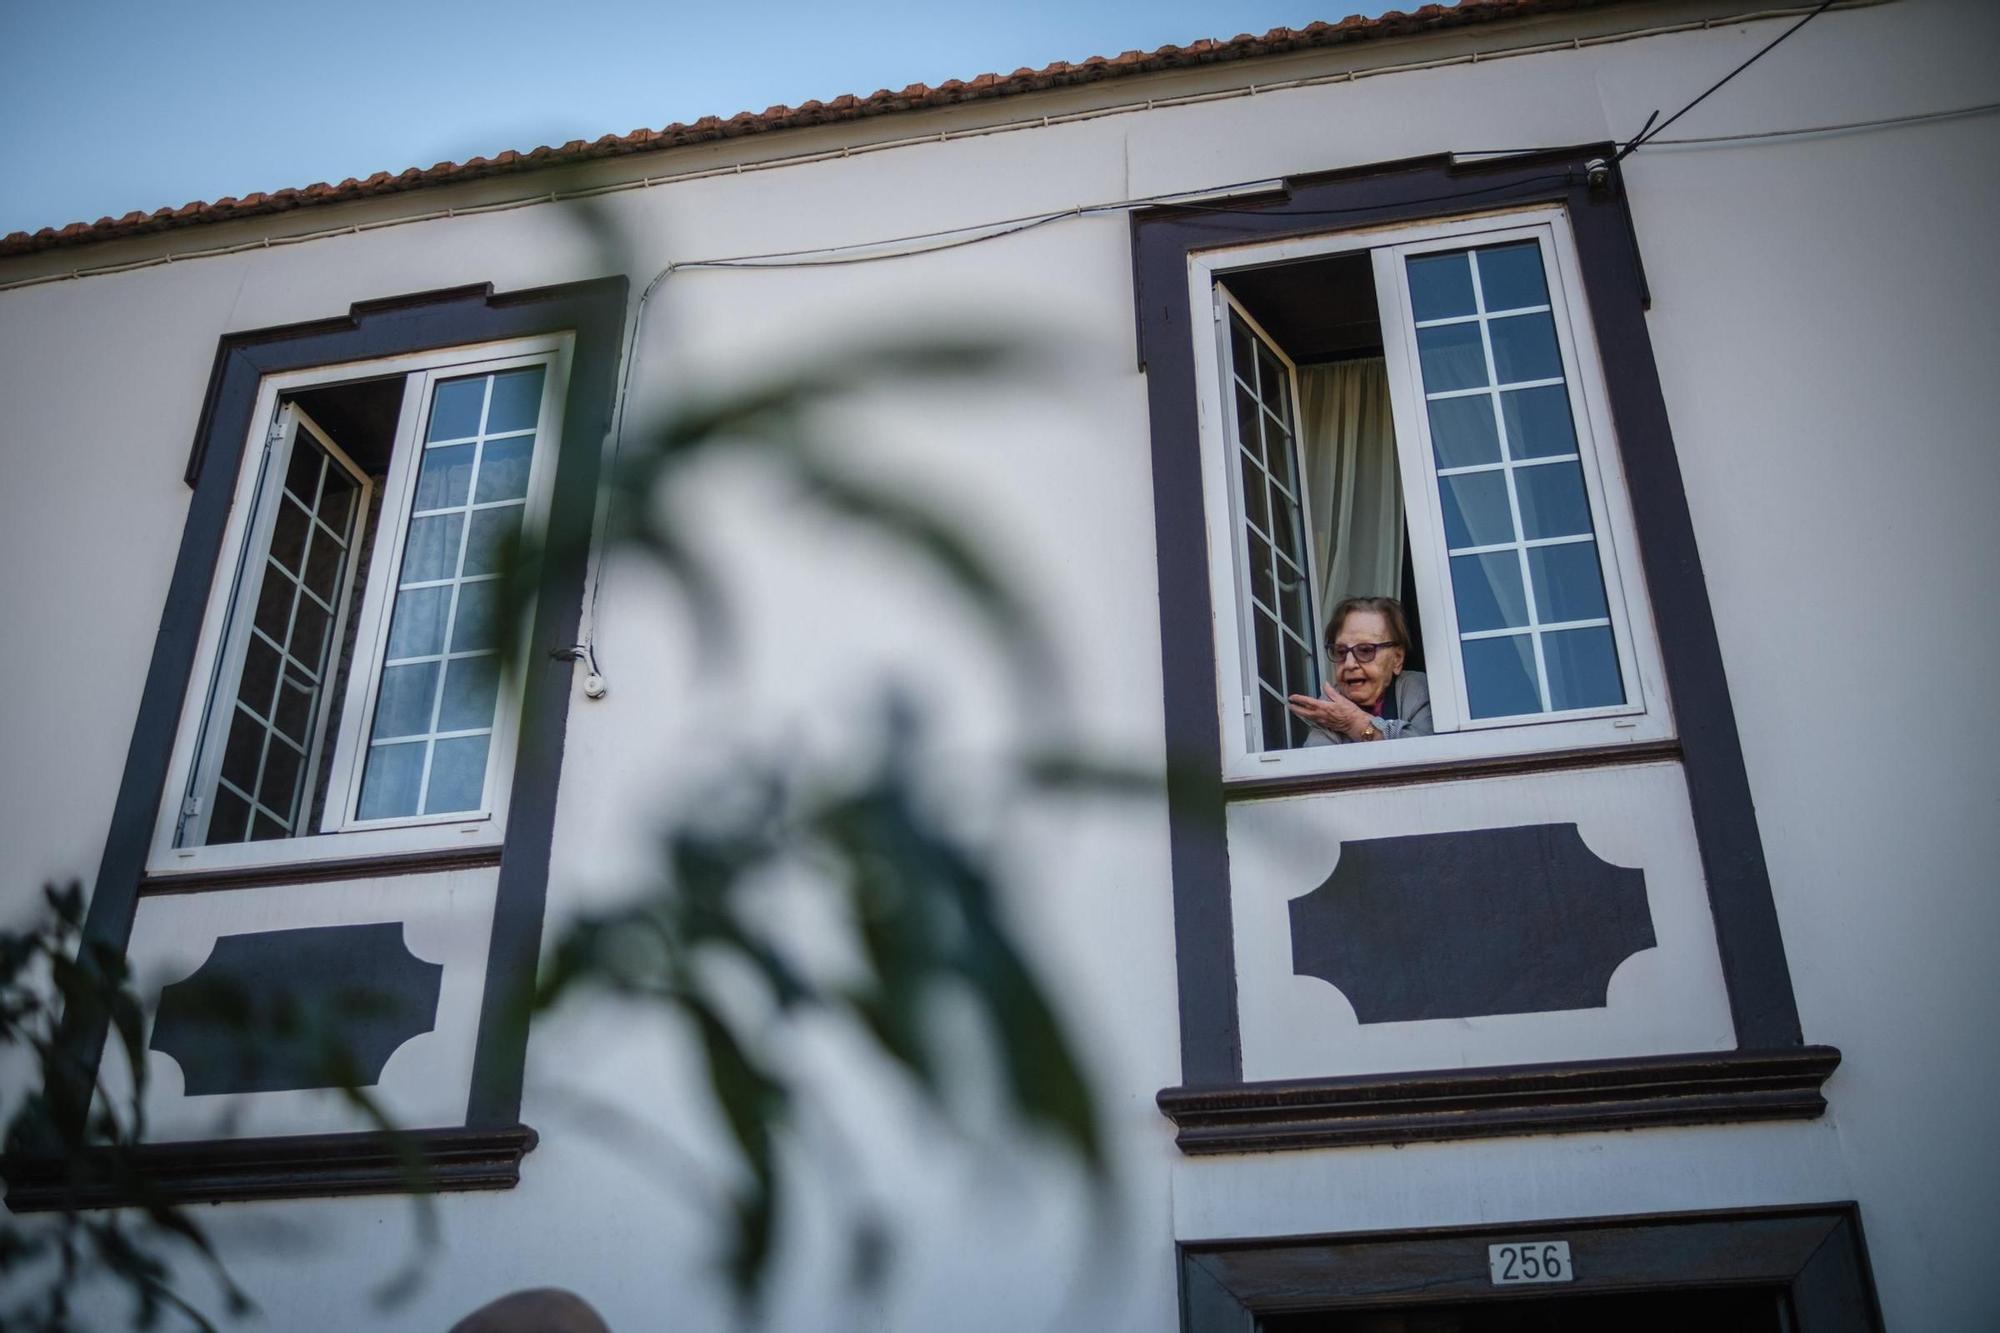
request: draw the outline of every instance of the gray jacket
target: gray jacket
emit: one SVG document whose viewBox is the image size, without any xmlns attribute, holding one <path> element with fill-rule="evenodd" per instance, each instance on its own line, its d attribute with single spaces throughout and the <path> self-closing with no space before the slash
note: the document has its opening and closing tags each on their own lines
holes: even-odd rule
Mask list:
<svg viewBox="0 0 2000 1333">
<path fill-rule="evenodd" d="M 1379 718 L 1376 724 L 1385 739 L 1395 739 L 1409 736 L 1433 734 L 1432 712 L 1427 679 L 1423 672 L 1405 671 L 1395 678 L 1391 690 L 1391 699 L 1396 716 Z M 1313 728 L 1306 742 L 1306 747 L 1354 743 L 1350 737 Z"/>
</svg>

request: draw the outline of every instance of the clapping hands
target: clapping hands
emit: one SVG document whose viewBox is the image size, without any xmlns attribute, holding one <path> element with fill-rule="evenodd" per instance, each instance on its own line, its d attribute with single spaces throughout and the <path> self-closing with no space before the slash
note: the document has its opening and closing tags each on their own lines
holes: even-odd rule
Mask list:
<svg viewBox="0 0 2000 1333">
<path fill-rule="evenodd" d="M 1356 740 L 1366 739 L 1376 720 L 1368 711 L 1338 693 L 1331 684 L 1323 685 L 1321 698 L 1295 694 L 1289 696 L 1288 704 L 1292 712 L 1315 727 Z"/>
</svg>

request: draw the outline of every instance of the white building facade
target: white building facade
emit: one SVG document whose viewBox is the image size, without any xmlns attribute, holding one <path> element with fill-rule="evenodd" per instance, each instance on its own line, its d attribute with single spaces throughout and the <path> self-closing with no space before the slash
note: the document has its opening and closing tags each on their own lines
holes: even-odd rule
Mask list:
<svg viewBox="0 0 2000 1333">
<path fill-rule="evenodd" d="M 979 764 L 1036 725 L 947 589 L 747 473 L 703 475 L 687 524 L 721 569 L 743 640 L 718 672 L 655 572 L 591 545 L 586 502 L 621 440 L 661 408 L 855 345 L 978 331 L 1029 350 L 969 388 L 872 391 L 826 421 L 852 465 L 958 517 L 1038 607 L 1060 655 L 1062 738 L 1170 774 L 1165 798 L 1027 807 L 997 824 L 1021 923 L 1097 1083 L 1117 1186 L 1107 1211 L 1042 1147 L 1002 1174 L 947 1137 L 841 1034 L 801 1033 L 797 1054 L 853 1138 L 796 1145 L 802 1172 L 842 1152 L 898 1220 L 891 1281 L 859 1298 L 840 1285 L 839 1185 L 822 1181 L 786 1219 L 772 1327 L 1305 1329 L 1543 1307 L 1610 1326 L 1977 1329 L 1999 1314 L 2000 1159 L 1987 1145 L 1995 978 L 1996 704 L 1937 684 L 1995 658 L 1987 507 L 2000 496 L 2000 268 L 1987 251 L 2000 204 L 2000 14 L 1975 0 L 1835 4 L 1629 157 L 1618 151 L 1810 13 L 1703 0 L 1568 5 L 1527 0 L 1048 72 L 698 133 L 159 223 L 8 241 L 0 253 L 6 635 L 1 893 L 25 916 L 45 881 L 85 877 L 94 935 L 123 945 L 151 1011 L 148 1111 L 165 1178 L 193 1202 L 273 1328 L 440 1328 L 503 1290 L 551 1284 L 580 1292 L 619 1330 L 728 1325 L 711 1210 L 666 1161 L 712 1154 L 717 1132 L 684 1041 L 611 1008 L 557 1011 L 519 1038 L 499 1010 L 558 922 L 612 897 L 647 865 L 651 820 L 747 738 L 765 755 L 842 753 L 891 679 L 942 725 L 939 768 L 977 806 Z M 434 1153 L 441 1247 L 420 1250 L 399 1172 L 351 1109 L 287 1065 L 235 1066 L 173 988 L 203 974 L 307 1004 L 362 976 L 386 1005 L 343 1022 L 383 1107 Z M 1409 608 L 1433 731 L 1369 744 L 1310 744 L 1283 701 L 1330 678 L 1327 613 L 1343 596 L 1383 593 Z M 505 533 L 579 521 L 543 575 L 521 689 L 503 689 L 493 605 Z M 368 1291 L 415 1251 L 427 1281 L 386 1311 Z M 609 1133 L 599 1102 L 657 1127 L 674 1149 Z M 9 1206 L 36 1206 L 36 1177 L 15 1164 Z"/>
</svg>

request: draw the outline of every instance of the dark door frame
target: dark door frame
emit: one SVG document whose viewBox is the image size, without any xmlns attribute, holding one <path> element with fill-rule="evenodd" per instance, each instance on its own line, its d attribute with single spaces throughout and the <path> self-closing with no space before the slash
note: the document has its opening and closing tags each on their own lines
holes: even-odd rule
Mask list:
<svg viewBox="0 0 2000 1333">
<path fill-rule="evenodd" d="M 1268 1315 L 1383 1309 L 1451 1303 L 1710 1287 L 1771 1287 L 1784 1294 L 1796 1333 L 1880 1333 L 1883 1327 L 1856 1202 L 1510 1223 L 1488 1226 L 1261 1239 L 1182 1242 L 1178 1246 L 1182 1333 L 1254 1333 Z M 1568 1241 L 1575 1275 L 1571 1282 L 1498 1286 L 1491 1282 L 1486 1246 L 1511 1240 Z"/>
</svg>

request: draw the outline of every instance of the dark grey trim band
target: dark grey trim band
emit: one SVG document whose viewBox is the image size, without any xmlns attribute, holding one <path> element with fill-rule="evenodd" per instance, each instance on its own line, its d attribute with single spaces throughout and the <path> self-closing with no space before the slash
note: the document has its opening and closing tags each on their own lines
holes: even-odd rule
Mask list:
<svg viewBox="0 0 2000 1333">
<path fill-rule="evenodd" d="M 1187 280 L 1189 256 L 1219 247 L 1331 232 L 1343 227 L 1424 220 L 1503 205 L 1560 203 L 1570 218 L 1638 530 L 1639 546 L 1680 734 L 1678 741 L 1738 1044 L 1748 1051 L 1797 1047 L 1803 1040 L 1701 566 L 1643 314 L 1644 297 L 1627 202 L 1615 168 L 1608 187 L 1592 190 L 1585 163 L 1614 155 L 1608 144 L 1460 166 L 1443 157 L 1291 181 L 1282 196 L 1143 211 L 1132 219 L 1140 357 L 1147 376 L 1161 607 L 1162 661 L 1183 1080 L 1199 1087 L 1239 1083 L 1241 1070 L 1224 812 L 1220 749 L 1193 347 Z M 1480 764 L 1256 787 L 1242 796 L 1482 775 L 1527 763 L 1510 758 L 1499 766 Z M 1565 755 L 1561 763 L 1658 760 L 1670 751 L 1651 749 Z"/>
<path fill-rule="evenodd" d="M 5 1203 L 15 1214 L 69 1208 L 122 1207 L 158 1200 L 182 1203 L 511 1188 L 518 1183 L 520 1160 L 539 1142 L 537 1132 L 523 1124 L 493 1130 L 441 1129 L 407 1131 L 394 1138 L 371 1132 L 145 1145 L 130 1152 L 122 1174 L 102 1155 L 68 1163 L 12 1158 L 0 1163 L 8 1188 Z M 130 1184 L 134 1175 L 144 1178 L 148 1189 L 142 1192 Z M 399 1146 L 415 1155 L 408 1163 Z"/>
<path fill-rule="evenodd" d="M 1839 1064 L 1841 1054 L 1832 1047 L 1808 1046 L 1782 1050 L 1542 1064 L 1428 1073 L 1402 1073 L 1165 1089 L 1156 1096 L 1161 1110 L 1177 1127 L 1176 1143 L 1183 1152 L 1197 1155 L 1631 1128 L 1642 1126 L 1817 1118 L 1826 1108 L 1821 1086 Z"/>
<path fill-rule="evenodd" d="M 197 640 L 260 387 L 267 374 L 566 331 L 574 335 L 574 350 L 553 487 L 549 547 L 578 554 L 546 564 L 530 642 L 544 648 L 575 643 L 602 447 L 612 414 L 629 283 L 617 276 L 511 294 L 473 286 L 356 305 L 341 319 L 228 335 L 221 342 L 187 471 L 193 493 L 84 930 L 86 940 L 123 951 L 129 939 L 181 705 L 195 665 Z M 513 998 L 531 989 L 538 951 L 572 669 L 530 650 L 508 824 L 501 860 L 467 1124 L 497 1130 L 517 1123 L 527 1030 L 512 1016 Z M 81 1125 L 107 1032 L 99 1023 L 67 1023 L 61 1032 L 67 1075 L 49 1088 L 54 1113 L 70 1125 Z M 275 870 L 258 882 L 280 883 L 294 876 Z"/>
<path fill-rule="evenodd" d="M 1661 740 L 1513 755 L 1501 755 L 1291 777 L 1241 780 L 1230 783 L 1225 798 L 1231 802 L 1342 790 L 1373 789 L 1446 781 L 1633 765 L 1648 762 L 1678 761 L 1682 753 L 1677 740 Z"/>
<path fill-rule="evenodd" d="M 1883 1327 L 1856 1203 L 1845 1202 L 1798 1207 L 1535 1221 L 1492 1226 L 1243 1241 L 1186 1242 L 1179 1245 L 1182 1333 L 1251 1333 L 1265 1319 L 1286 1314 L 1386 1309 L 1472 1300 L 1499 1301 L 1699 1287 L 1763 1287 L 1784 1301 L 1796 1333 L 1879 1333 Z M 1487 1245 L 1529 1239 L 1562 1239 L 1570 1244 L 1572 1279 L 1559 1285 L 1493 1286 Z"/>
<path fill-rule="evenodd" d="M 374 879 L 492 867 L 501 864 L 503 848 L 487 847 L 383 855 L 268 867 L 254 867 L 142 877 L 138 893 L 145 897 L 209 891 L 216 889 L 326 883 L 365 878 Z"/>
</svg>

